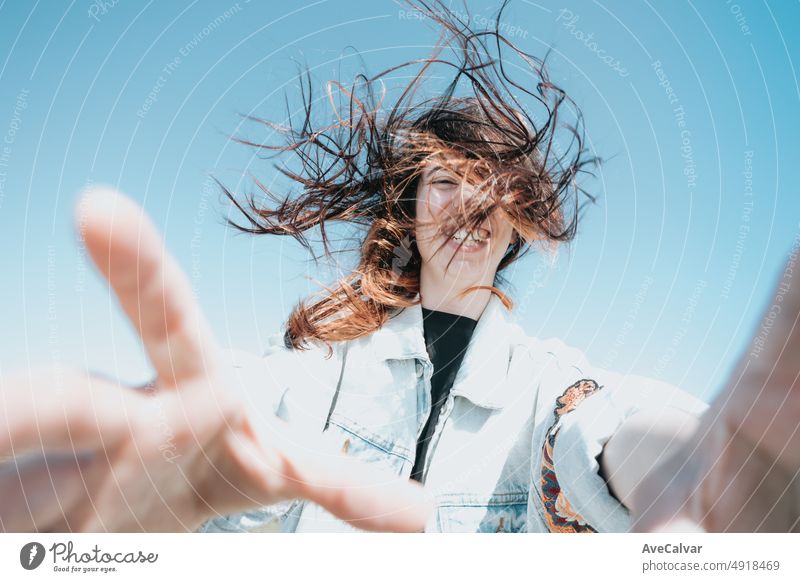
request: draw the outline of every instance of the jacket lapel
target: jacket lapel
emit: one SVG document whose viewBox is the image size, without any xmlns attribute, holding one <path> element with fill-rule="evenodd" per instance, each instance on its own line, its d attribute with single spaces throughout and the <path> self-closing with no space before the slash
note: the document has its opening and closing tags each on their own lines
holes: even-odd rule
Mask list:
<svg viewBox="0 0 800 582">
<path fill-rule="evenodd" d="M 492 409 L 502 409 L 508 401 L 511 389 L 505 382 L 512 351 L 515 327 L 510 320 L 510 315 L 497 295 L 492 294 L 477 324 L 452 388 L 452 393 L 469 399 L 473 404 Z M 421 305 L 417 303 L 394 313 L 381 328 L 372 334 L 371 343 L 373 356 L 379 360 L 417 358 L 430 362 L 425 344 Z"/>
</svg>

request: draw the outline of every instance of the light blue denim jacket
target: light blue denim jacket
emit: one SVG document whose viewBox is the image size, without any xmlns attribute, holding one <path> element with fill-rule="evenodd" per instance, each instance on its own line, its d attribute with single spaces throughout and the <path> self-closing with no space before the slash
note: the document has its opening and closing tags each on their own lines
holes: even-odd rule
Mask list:
<svg viewBox="0 0 800 582">
<path fill-rule="evenodd" d="M 477 325 L 433 435 L 424 470 L 425 486 L 435 495 L 436 509 L 425 528 L 426 532 L 596 532 L 626 531 L 631 523 L 628 510 L 612 496 L 598 472 L 598 454 L 619 425 L 636 410 L 675 407 L 699 416 L 707 405 L 665 382 L 637 375 L 625 375 L 590 366 L 582 352 L 556 339 L 543 340 L 527 336 L 496 296 L 492 296 Z M 425 347 L 421 307 L 417 305 L 399 311 L 370 336 L 333 344 L 333 355 L 326 359 L 327 347 L 315 343 L 312 350 L 291 350 L 284 347 L 281 334 L 276 334 L 263 358 L 233 350 L 225 353 L 241 379 L 266 392 L 273 413 L 304 430 L 322 433 L 347 453 L 369 463 L 377 463 L 407 478 L 413 466 L 417 439 L 429 415 L 432 366 Z M 209 519 L 198 531 L 257 531 L 270 528 L 285 532 L 359 531 L 311 501 L 291 500 L 238 514 Z"/>
</svg>

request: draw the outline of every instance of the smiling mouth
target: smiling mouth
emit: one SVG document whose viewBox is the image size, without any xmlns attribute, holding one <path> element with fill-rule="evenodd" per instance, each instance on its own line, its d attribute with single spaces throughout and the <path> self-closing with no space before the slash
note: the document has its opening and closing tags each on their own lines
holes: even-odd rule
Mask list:
<svg viewBox="0 0 800 582">
<path fill-rule="evenodd" d="M 450 241 L 466 249 L 477 249 L 486 245 L 490 237 L 490 232 L 484 228 L 483 228 L 469 232 L 465 229 L 460 229 L 453 234 L 450 238 Z"/>
</svg>

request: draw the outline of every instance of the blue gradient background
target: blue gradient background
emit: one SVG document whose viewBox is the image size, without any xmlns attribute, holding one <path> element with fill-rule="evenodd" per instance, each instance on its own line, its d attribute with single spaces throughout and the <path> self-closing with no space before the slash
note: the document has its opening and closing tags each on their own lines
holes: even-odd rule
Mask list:
<svg viewBox="0 0 800 582">
<path fill-rule="evenodd" d="M 284 90 L 297 105 L 297 62 L 312 68 L 318 96 L 329 78 L 347 78 L 363 64 L 373 73 L 405 60 L 427 56 L 437 33 L 402 6 L 387 0 L 262 3 L 192 2 L 121 2 L 1 2 L 0 13 L 0 232 L 5 267 L 0 290 L 3 323 L 0 373 L 30 366 L 88 367 L 137 382 L 152 374 L 136 337 L 76 238 L 72 216 L 77 193 L 88 183 L 111 183 L 143 204 L 165 234 L 168 246 L 186 270 L 221 344 L 260 352 L 267 336 L 279 330 L 294 302 L 316 288 L 308 276 L 329 280 L 335 273 L 317 269 L 293 240 L 238 235 L 223 223 L 228 207 L 208 178 L 211 173 L 239 193 L 252 191 L 249 173 L 269 182 L 275 173 L 270 164 L 226 136 L 265 137 L 252 123 L 240 126 L 242 113 L 282 120 Z M 587 209 L 578 238 L 550 268 L 540 255 L 531 254 L 510 273 L 520 321 L 531 335 L 559 337 L 584 350 L 595 364 L 662 378 L 708 400 L 718 390 L 754 329 L 799 227 L 800 94 L 795 64 L 800 62 L 800 5 L 796 2 L 532 2 L 514 0 L 502 20 L 522 49 L 541 56 L 551 45 L 550 75 L 582 107 L 590 152 L 607 160 L 595 178 L 582 181 L 600 200 Z M 696 179 L 690 188 L 681 149 L 681 129 L 652 62 L 659 61 L 685 113 Z M 745 223 L 745 156 L 752 151 L 752 211 Z M 494 17 L 497 2 L 469 1 L 476 22 Z M 626 75 L 603 62 L 593 47 L 618 60 Z M 178 56 L 182 61 L 165 76 L 164 68 Z M 156 86 L 158 98 L 141 111 Z"/>
</svg>

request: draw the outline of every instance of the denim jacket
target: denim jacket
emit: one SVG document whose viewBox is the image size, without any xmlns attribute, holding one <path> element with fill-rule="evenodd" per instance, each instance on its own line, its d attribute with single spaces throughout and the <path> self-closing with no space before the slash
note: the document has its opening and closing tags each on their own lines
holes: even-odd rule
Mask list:
<svg viewBox="0 0 800 582">
<path fill-rule="evenodd" d="M 424 530 L 430 532 L 625 532 L 630 526 L 629 510 L 612 496 L 598 470 L 603 445 L 626 418 L 642 408 L 658 411 L 673 406 L 699 416 L 707 405 L 670 384 L 643 376 L 617 373 L 590 366 L 582 352 L 557 339 L 529 338 L 494 294 L 480 317 L 432 437 L 424 467 L 424 483 L 434 496 L 436 508 Z M 266 393 L 273 413 L 304 430 L 321 432 L 345 453 L 408 477 L 413 466 L 417 440 L 430 412 L 430 383 L 433 370 L 424 341 L 420 304 L 397 311 L 378 331 L 359 339 L 332 343 L 333 353 L 328 359 L 326 346 L 315 342 L 310 350 L 286 349 L 279 333 L 272 337 L 264 358 L 234 350 L 225 352 L 229 362 L 240 374 L 240 378 Z M 208 532 L 231 531 L 360 531 L 312 502 L 297 499 L 207 521 L 198 531 Z"/>
</svg>

